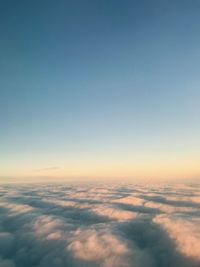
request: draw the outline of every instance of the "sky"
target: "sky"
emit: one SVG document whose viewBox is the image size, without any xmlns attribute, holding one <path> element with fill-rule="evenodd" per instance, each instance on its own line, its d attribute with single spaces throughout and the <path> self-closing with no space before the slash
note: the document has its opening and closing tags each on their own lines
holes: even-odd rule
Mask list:
<svg viewBox="0 0 200 267">
<path fill-rule="evenodd" d="M 200 175 L 200 105 L 200 80 L 199 76 L 200 58 L 200 1 L 196 0 L 129 0 L 124 1 L 112 0 L 77 0 L 73 1 L 61 0 L 36 0 L 32 1 L 22 0 L 0 0 L 0 7 L 0 178 L 0 182 L 70 179 L 130 179 L 140 181 L 144 179 L 152 180 L 157 179 L 198 179 Z"/>
</svg>

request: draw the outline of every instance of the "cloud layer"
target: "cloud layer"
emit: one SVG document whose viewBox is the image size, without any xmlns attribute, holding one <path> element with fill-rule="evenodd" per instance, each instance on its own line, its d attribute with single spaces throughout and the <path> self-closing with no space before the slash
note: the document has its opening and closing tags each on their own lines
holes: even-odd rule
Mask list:
<svg viewBox="0 0 200 267">
<path fill-rule="evenodd" d="M 116 184 L 102 185 L 80 185 L 51 184 L 47 185 L 1 185 L 0 190 L 0 267 L 7 267 L 83 267 L 175 267 L 179 266 L 186 267 L 200 267 L 200 185 L 188 185 L 184 184 L 172 185 L 167 184 L 150 186 L 129 184 L 125 185 Z"/>
</svg>

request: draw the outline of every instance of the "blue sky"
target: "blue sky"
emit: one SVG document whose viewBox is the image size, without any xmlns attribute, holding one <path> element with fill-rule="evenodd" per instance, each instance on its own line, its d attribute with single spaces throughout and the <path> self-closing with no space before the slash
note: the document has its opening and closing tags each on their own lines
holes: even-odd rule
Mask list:
<svg viewBox="0 0 200 267">
<path fill-rule="evenodd" d="M 66 1 L 62 0 L 8 1 L 2 0 L 0 4 L 0 33 L 1 37 L 0 48 L 0 121 L 1 125 L 0 138 L 0 157 L 1 161 L 0 172 L 1 177 L 50 175 L 66 177 L 71 176 L 114 176 L 143 177 L 149 173 L 150 176 L 193 177 L 200 173 L 198 168 L 200 143 L 199 139 L 200 127 L 199 121 L 200 113 L 199 67 L 200 63 L 200 36 L 199 32 L 200 18 L 200 2 L 187 0 L 171 1 Z M 47 170 L 55 167 L 56 172 L 39 174 L 35 170 L 42 169 Z"/>
</svg>

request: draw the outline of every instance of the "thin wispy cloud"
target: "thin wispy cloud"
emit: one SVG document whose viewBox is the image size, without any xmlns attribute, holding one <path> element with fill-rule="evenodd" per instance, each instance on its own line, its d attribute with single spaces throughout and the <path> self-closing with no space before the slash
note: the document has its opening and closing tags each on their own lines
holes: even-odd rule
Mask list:
<svg viewBox="0 0 200 267">
<path fill-rule="evenodd" d="M 61 167 L 57 166 L 53 166 L 51 167 L 46 167 L 38 169 L 35 169 L 35 172 L 45 172 L 52 171 L 56 171 L 61 169 Z"/>
</svg>

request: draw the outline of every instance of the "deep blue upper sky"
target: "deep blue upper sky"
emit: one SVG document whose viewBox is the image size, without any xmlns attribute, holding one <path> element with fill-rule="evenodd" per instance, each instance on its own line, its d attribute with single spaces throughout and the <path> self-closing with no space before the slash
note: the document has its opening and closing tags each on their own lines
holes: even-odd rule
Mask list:
<svg viewBox="0 0 200 267">
<path fill-rule="evenodd" d="M 134 165 L 138 153 L 145 162 L 149 159 L 167 155 L 167 160 L 176 155 L 199 156 L 200 110 L 200 80 L 199 76 L 200 62 L 200 0 L 178 0 L 140 0 L 136 1 L 101 0 L 97 1 L 37 0 L 1 0 L 0 5 L 0 127 L 0 157 L 2 164 L 0 171 L 1 176 L 10 174 L 10 169 L 21 171 L 25 164 L 29 166 L 27 173 L 41 166 L 47 167 L 54 165 L 64 167 L 73 159 L 73 166 L 78 166 L 84 157 L 89 161 L 94 158 L 103 166 L 102 160 L 111 161 L 113 165 L 122 159 Z"/>
</svg>

